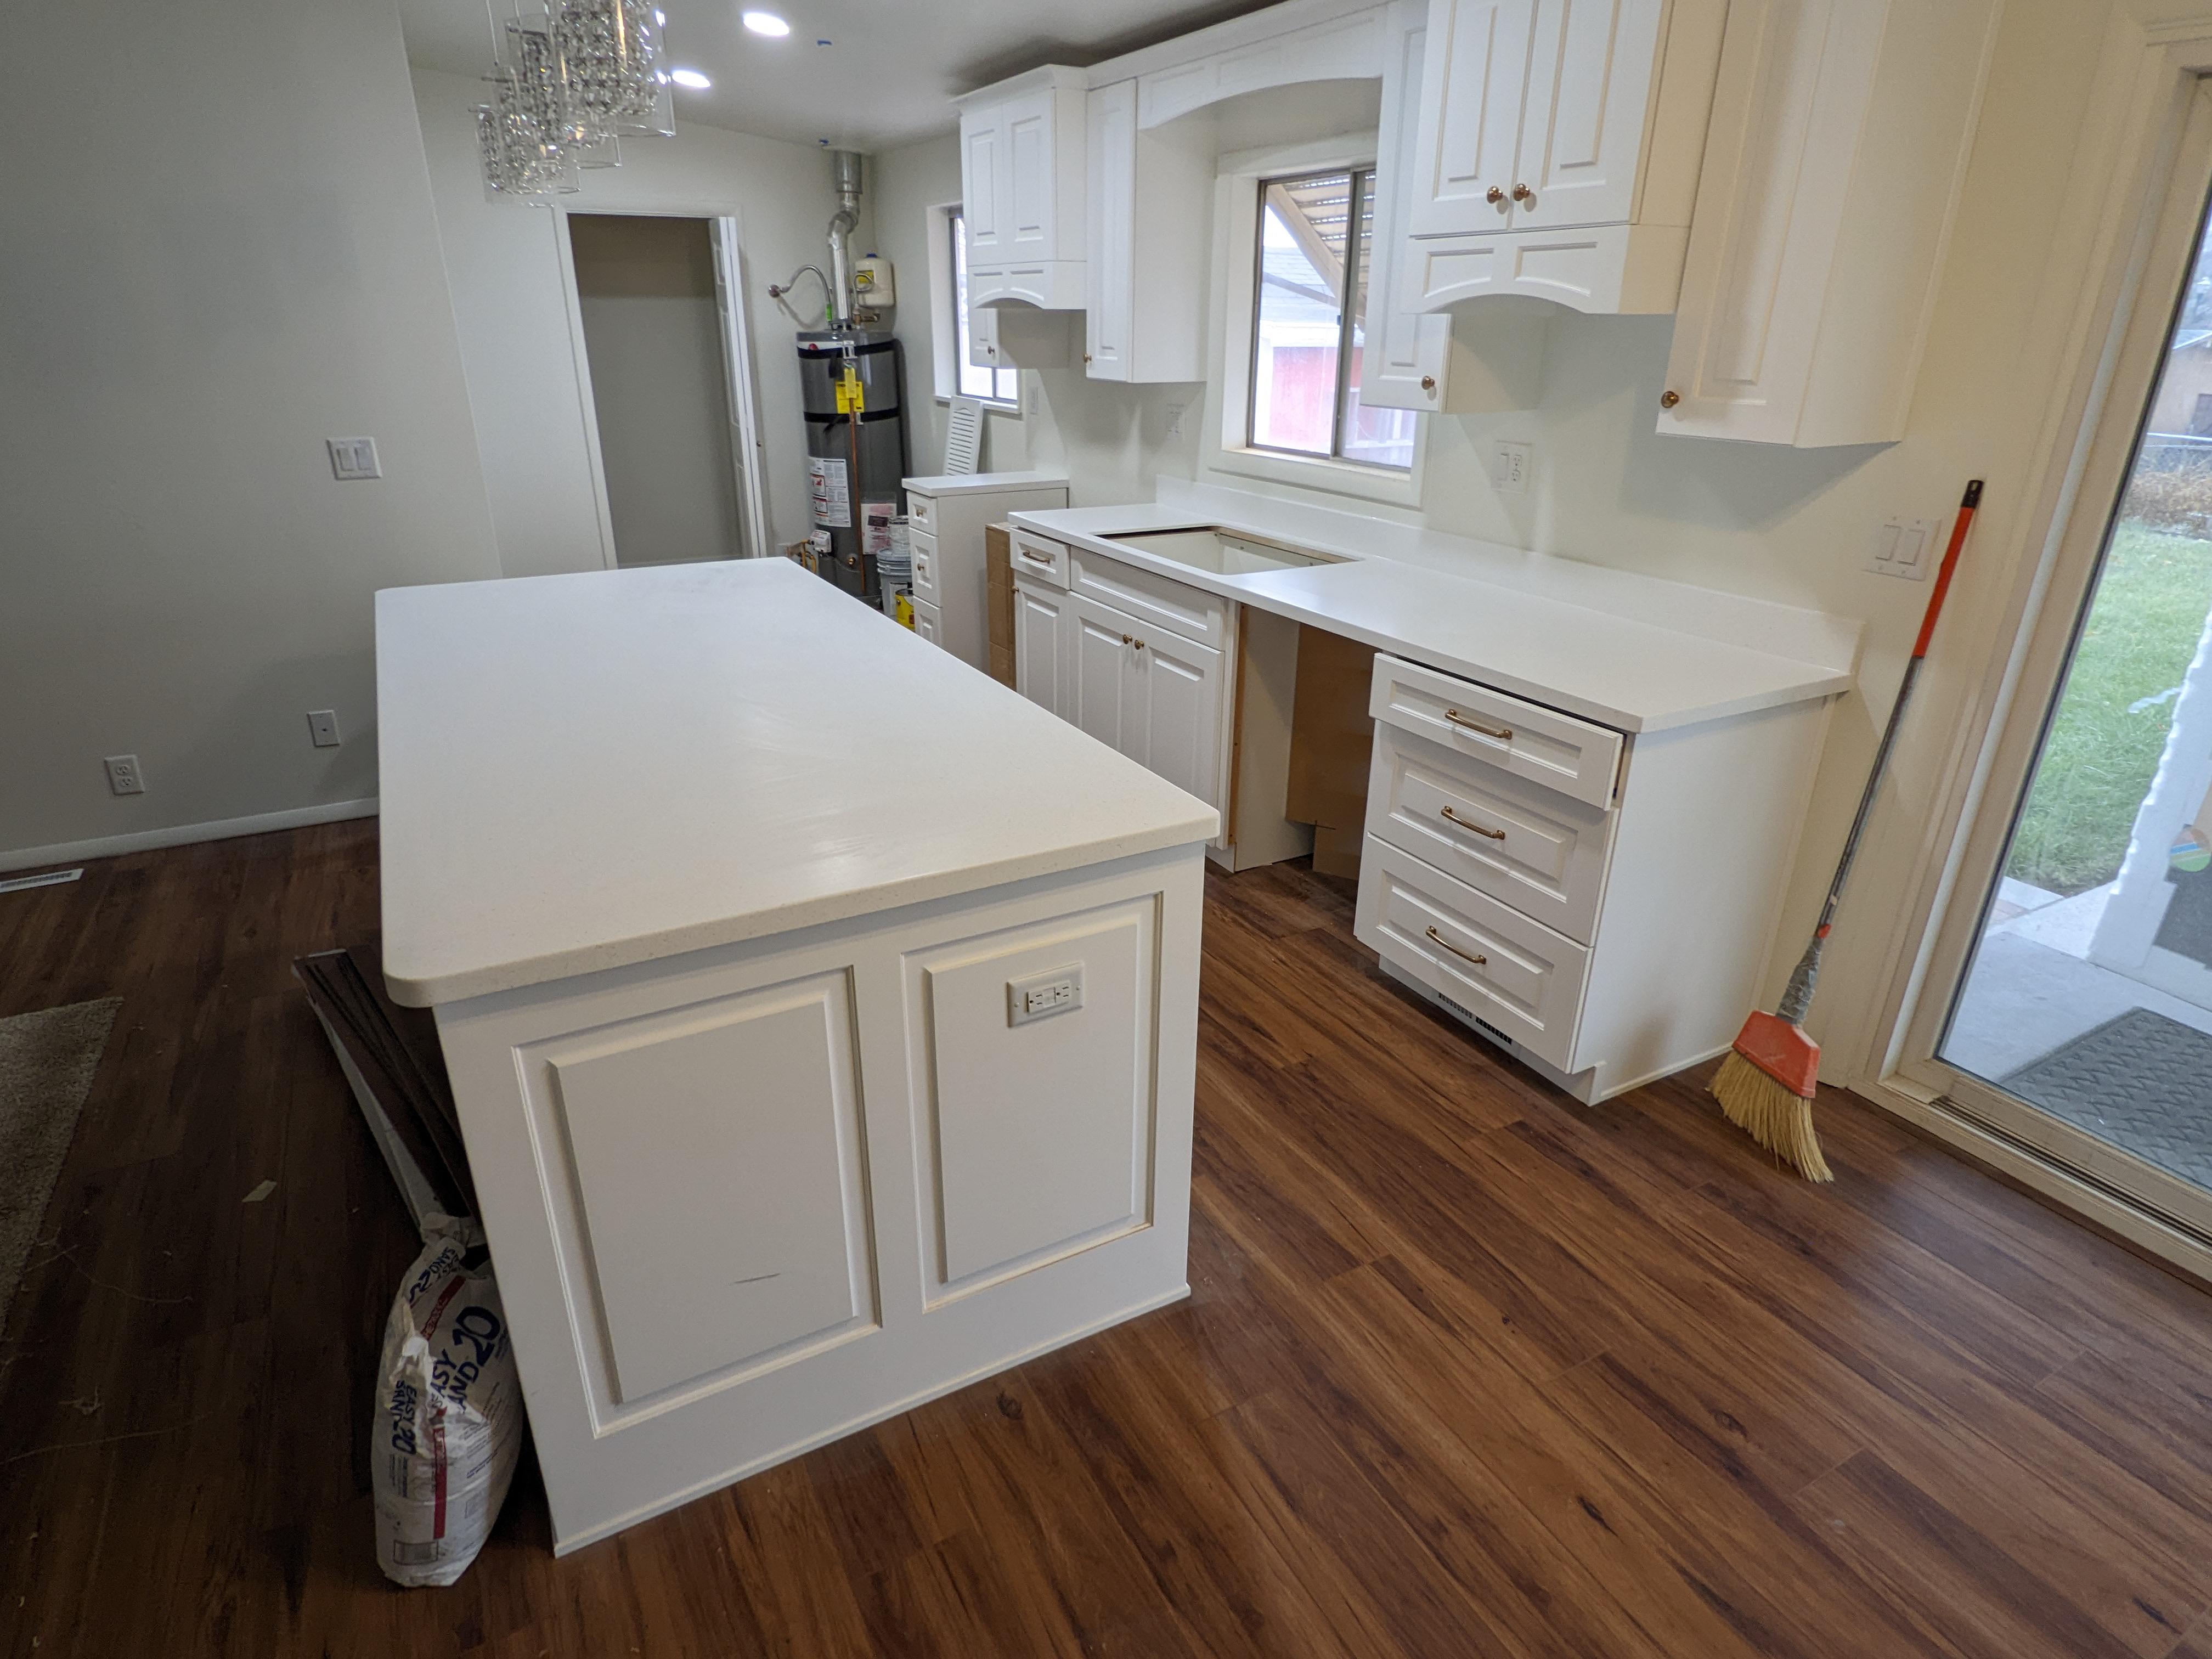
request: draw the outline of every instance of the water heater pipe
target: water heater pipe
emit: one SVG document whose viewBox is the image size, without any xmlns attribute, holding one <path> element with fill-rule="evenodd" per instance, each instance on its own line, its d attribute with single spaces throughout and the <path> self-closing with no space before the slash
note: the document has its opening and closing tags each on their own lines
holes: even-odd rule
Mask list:
<svg viewBox="0 0 2212 1659">
<path fill-rule="evenodd" d="M 828 231 L 832 276 L 834 328 L 850 325 L 852 311 L 850 234 L 857 226 L 857 207 L 861 192 L 862 161 L 860 153 L 846 150 L 831 151 L 834 184 L 842 205 L 830 222 Z"/>
</svg>

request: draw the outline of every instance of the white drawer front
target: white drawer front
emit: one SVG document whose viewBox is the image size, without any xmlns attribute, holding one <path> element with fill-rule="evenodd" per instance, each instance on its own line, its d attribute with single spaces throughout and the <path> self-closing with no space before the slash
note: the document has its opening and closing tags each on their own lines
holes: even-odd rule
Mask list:
<svg viewBox="0 0 2212 1659">
<path fill-rule="evenodd" d="M 1367 833 L 1400 848 L 1576 940 L 1592 942 L 1614 816 L 1386 724 L 1376 728 L 1368 800 Z"/>
<path fill-rule="evenodd" d="M 939 606 L 929 602 L 917 598 L 913 600 L 914 629 L 917 635 L 943 648 L 942 624 Z"/>
<path fill-rule="evenodd" d="M 937 527 L 938 507 L 935 499 L 927 495 L 910 493 L 908 499 L 908 514 L 910 534 L 918 532 L 934 534 Z"/>
<path fill-rule="evenodd" d="M 1066 544 L 1016 526 L 1011 532 L 1010 541 L 1012 568 L 1018 574 L 1063 588 L 1069 586 L 1069 550 Z"/>
<path fill-rule="evenodd" d="M 1613 800 L 1622 744 L 1620 732 L 1415 664 L 1380 653 L 1376 656 L 1370 713 L 1378 721 L 1438 742 L 1455 754 L 1477 758 L 1589 804 L 1607 808 Z"/>
<path fill-rule="evenodd" d="M 943 597 L 937 550 L 934 537 L 909 532 L 909 540 L 912 564 L 912 589 L 915 598 L 934 605 L 942 604 Z"/>
<path fill-rule="evenodd" d="M 1084 549 L 1071 552 L 1070 588 L 1146 622 L 1219 649 L 1228 643 L 1230 602 L 1192 586 Z"/>
<path fill-rule="evenodd" d="M 1554 1066 L 1571 1071 L 1573 1041 L 1590 955 L 1587 948 L 1371 836 L 1364 842 L 1354 931 L 1360 941 L 1425 984 Z"/>
</svg>

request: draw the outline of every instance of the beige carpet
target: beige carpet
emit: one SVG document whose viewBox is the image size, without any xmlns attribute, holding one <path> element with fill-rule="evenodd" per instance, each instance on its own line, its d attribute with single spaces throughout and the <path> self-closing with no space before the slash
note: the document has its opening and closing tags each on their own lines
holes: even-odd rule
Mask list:
<svg viewBox="0 0 2212 1659">
<path fill-rule="evenodd" d="M 52 1195 L 121 1000 L 108 999 L 0 1018 L 0 1329 L 3 1329 L 26 1261 Z"/>
</svg>

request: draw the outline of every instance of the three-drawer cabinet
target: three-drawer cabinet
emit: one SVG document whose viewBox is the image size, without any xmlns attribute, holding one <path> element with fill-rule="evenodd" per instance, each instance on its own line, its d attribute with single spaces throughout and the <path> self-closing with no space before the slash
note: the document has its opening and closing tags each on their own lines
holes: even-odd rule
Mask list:
<svg viewBox="0 0 2212 1659">
<path fill-rule="evenodd" d="M 1825 704 L 1804 704 L 1632 734 L 1387 653 L 1377 655 L 1369 708 L 1376 723 L 1354 931 L 1391 974 L 1586 1102 L 1616 1093 L 1723 1052 L 1759 991 L 1765 958 L 1811 782 Z"/>
</svg>

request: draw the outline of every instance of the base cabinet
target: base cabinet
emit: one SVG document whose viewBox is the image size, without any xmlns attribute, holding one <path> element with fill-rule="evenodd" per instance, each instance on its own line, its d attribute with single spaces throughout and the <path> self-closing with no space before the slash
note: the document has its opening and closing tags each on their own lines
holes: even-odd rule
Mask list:
<svg viewBox="0 0 2212 1659">
<path fill-rule="evenodd" d="M 440 1026 L 562 1552 L 1184 1293 L 1202 854 L 1194 845 L 772 938 L 440 1006 Z M 1021 1018 L 1023 987 L 1072 980 L 1073 1004 Z"/>
<path fill-rule="evenodd" d="M 1064 590 L 1024 575 L 1014 580 L 1015 686 L 1020 694 L 1062 718 L 1073 720 L 1074 708 L 1070 597 Z"/>
</svg>

